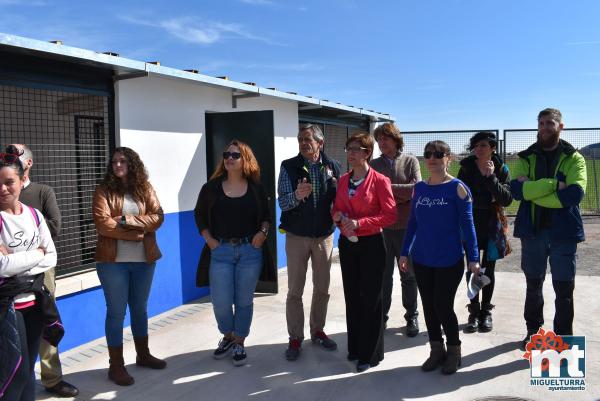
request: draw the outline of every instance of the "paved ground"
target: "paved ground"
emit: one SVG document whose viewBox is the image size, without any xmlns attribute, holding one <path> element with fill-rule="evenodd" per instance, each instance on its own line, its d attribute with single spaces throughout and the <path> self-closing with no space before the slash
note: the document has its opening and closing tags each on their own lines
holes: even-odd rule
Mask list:
<svg viewBox="0 0 600 401">
<path fill-rule="evenodd" d="M 129 387 L 118 387 L 106 378 L 108 358 L 103 338 L 62 354 L 66 379 L 81 388 L 80 400 L 261 400 L 343 400 L 453 400 L 497 399 L 501 396 L 535 400 L 600 400 L 600 302 L 596 296 L 600 283 L 600 277 L 582 275 L 578 280 L 575 298 L 577 310 L 575 333 L 587 337 L 586 391 L 563 393 L 529 386 L 529 365 L 517 348 L 518 341 L 523 337 L 522 304 L 524 297 L 524 281 L 521 273 L 501 271 L 497 274 L 494 317 L 495 327 L 491 333 L 460 334 L 463 344 L 463 365 L 454 376 L 442 376 L 439 371 L 424 374 L 419 367 L 428 354 L 426 333 L 422 332 L 415 338 L 404 337 L 399 285 L 395 286 L 390 326 L 385 335 L 385 359 L 380 366 L 360 374 L 355 373 L 355 366 L 346 360 L 345 313 L 339 265 L 332 266 L 331 301 L 326 329 L 339 344 L 339 351 L 328 352 L 305 341 L 301 358 L 295 362 L 287 362 L 283 356 L 286 345 L 285 303 L 286 273 L 283 269 L 280 275 L 281 293 L 275 296 L 257 296 L 252 332 L 247 341 L 249 364 L 243 367 L 234 367 L 229 359 L 218 361 L 212 359 L 211 354 L 219 339 L 210 303 L 205 299 L 179 307 L 151 320 L 151 347 L 156 355 L 167 359 L 169 366 L 163 371 L 153 371 L 136 367 L 133 343 L 129 340 L 125 345 L 129 372 L 135 377 L 136 383 Z M 465 289 L 460 287 L 455 306 L 461 324 L 467 320 Z M 545 316 L 550 323 L 553 311 L 552 290 L 547 279 Z M 45 392 L 39 391 L 38 400 L 50 399 Z M 160 291 L 156 282 L 153 291 Z M 422 316 L 419 321 L 424 328 Z"/>
<path fill-rule="evenodd" d="M 600 246 L 600 216 L 584 217 L 586 241 L 578 244 L 577 257 L 578 257 L 577 266 L 577 275 L 588 276 L 600 276 L 600 269 L 597 262 L 599 254 L 598 250 Z M 497 271 L 521 272 L 520 263 L 521 251 L 520 240 L 512 237 L 511 244 L 513 247 L 513 253 L 501 261 L 497 263 Z M 514 219 L 510 219 L 510 231 L 512 234 L 513 228 L 512 224 Z"/>
</svg>

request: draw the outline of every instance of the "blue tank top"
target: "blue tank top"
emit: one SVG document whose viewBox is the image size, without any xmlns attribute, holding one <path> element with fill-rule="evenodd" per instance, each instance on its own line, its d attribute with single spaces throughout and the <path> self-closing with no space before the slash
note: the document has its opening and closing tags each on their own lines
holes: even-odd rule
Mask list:
<svg viewBox="0 0 600 401">
<path fill-rule="evenodd" d="M 430 185 L 423 181 L 416 184 L 411 206 L 411 212 L 406 232 L 402 255 L 406 257 L 410 254 L 415 262 L 431 267 L 441 268 L 454 266 L 464 255 L 463 240 L 466 244 L 468 261 L 478 262 L 479 258 L 472 213 L 472 197 L 468 188 L 463 182 L 455 178 L 448 182 L 437 185 Z M 469 195 L 464 200 L 457 195 L 457 187 L 461 183 Z"/>
</svg>

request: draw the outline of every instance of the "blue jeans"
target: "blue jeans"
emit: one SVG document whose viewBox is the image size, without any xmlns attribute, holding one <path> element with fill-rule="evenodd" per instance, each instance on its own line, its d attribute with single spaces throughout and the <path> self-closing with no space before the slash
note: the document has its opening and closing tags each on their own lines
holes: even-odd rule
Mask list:
<svg viewBox="0 0 600 401">
<path fill-rule="evenodd" d="M 262 249 L 255 248 L 249 243 L 237 245 L 232 245 L 228 243 L 222 243 L 211 251 L 211 259 L 209 271 L 210 288 L 213 307 L 219 330 L 222 334 L 232 333 L 239 337 L 248 337 L 253 313 L 253 296 L 262 267 Z M 235 311 L 231 308 L 233 304 Z"/>
<path fill-rule="evenodd" d="M 155 268 L 155 263 L 135 262 L 120 262 L 116 263 L 97 263 L 97 273 L 103 288 L 107 309 L 105 324 L 105 332 L 108 346 L 121 346 L 123 342 L 123 326 L 127 305 L 129 305 L 131 320 L 131 329 L 134 337 L 144 337 L 148 335 L 148 325 L 147 304 Z"/>
</svg>

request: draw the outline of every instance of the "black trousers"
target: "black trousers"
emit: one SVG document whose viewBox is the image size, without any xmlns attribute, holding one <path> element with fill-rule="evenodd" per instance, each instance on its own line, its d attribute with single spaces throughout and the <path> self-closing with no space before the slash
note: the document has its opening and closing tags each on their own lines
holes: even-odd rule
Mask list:
<svg viewBox="0 0 600 401">
<path fill-rule="evenodd" d="M 413 261 L 417 283 L 423 306 L 424 315 L 430 341 L 443 341 L 441 328 L 443 327 L 448 345 L 460 345 L 457 316 L 454 311 L 454 302 L 456 293 L 464 272 L 464 260 L 462 257 L 457 263 L 452 266 L 443 268 L 436 268 L 423 265 Z"/>
<path fill-rule="evenodd" d="M 43 325 L 43 318 L 39 306 L 37 305 L 16 311 L 16 322 L 21 344 L 21 352 L 23 360 L 4 396 L 1 401 L 35 401 L 35 380 L 34 367 L 38 355 Z"/>
<path fill-rule="evenodd" d="M 386 258 L 383 282 L 383 305 L 384 321 L 387 322 L 391 305 L 391 301 L 393 286 L 393 279 L 397 258 L 401 256 L 405 232 L 405 229 L 395 230 L 384 229 L 383 234 L 386 251 Z M 418 312 L 417 308 L 418 302 L 418 293 L 414 269 L 409 258 L 409 270 L 407 273 L 400 271 L 400 275 L 402 292 L 402 303 L 405 310 L 404 317 L 407 321 L 418 316 Z"/>
<path fill-rule="evenodd" d="M 492 298 L 495 285 L 495 269 L 496 261 L 491 261 L 487 260 L 487 250 L 480 250 L 481 260 L 481 267 L 486 269 L 484 275 L 490 279 L 490 283 L 481 290 L 481 304 L 486 305 L 491 304 L 491 300 Z M 474 298 L 469 301 L 472 303 L 479 303 L 480 296 L 479 292 Z M 466 282 L 468 283 L 471 275 L 471 271 L 467 269 L 466 274 Z"/>
<path fill-rule="evenodd" d="M 358 358 L 359 364 L 368 363 L 372 365 L 378 364 L 384 358 L 382 285 L 386 251 L 382 235 L 378 234 L 370 236 L 360 236 L 358 242 L 353 243 L 341 235 L 338 243 L 345 299 L 348 342 L 348 354 Z"/>
</svg>

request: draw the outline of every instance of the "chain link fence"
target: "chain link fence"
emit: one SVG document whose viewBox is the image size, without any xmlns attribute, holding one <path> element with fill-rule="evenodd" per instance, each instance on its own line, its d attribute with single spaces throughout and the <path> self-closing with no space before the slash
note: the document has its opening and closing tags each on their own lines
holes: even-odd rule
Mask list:
<svg viewBox="0 0 600 401">
<path fill-rule="evenodd" d="M 423 160 L 423 151 L 426 143 L 433 140 L 441 140 L 449 144 L 455 160 L 450 164 L 449 173 L 456 176 L 460 167 L 459 162 L 470 154 L 467 148 L 470 138 L 476 133 L 482 131 L 494 132 L 498 139 L 498 152 L 505 161 L 511 171 L 518 158 L 518 152 L 524 150 L 537 141 L 537 129 L 507 129 L 502 131 L 498 130 L 465 130 L 443 131 L 411 131 L 403 132 L 404 140 L 404 152 L 415 155 L 420 162 L 422 175 L 424 180 L 428 178 L 428 173 Z M 588 180 L 585 196 L 580 206 L 583 215 L 600 215 L 600 128 L 568 128 L 562 130 L 560 138 L 575 146 L 586 159 Z M 508 215 L 515 215 L 518 208 L 518 201 L 514 201 L 507 209 Z"/>
<path fill-rule="evenodd" d="M 600 163 L 600 128 L 566 128 L 561 131 L 560 138 L 566 141 L 579 150 L 586 160 L 587 174 L 587 186 L 584 198 L 580 204 L 581 213 L 584 215 L 600 215 L 600 179 L 599 175 Z M 509 169 L 515 164 L 518 158 L 517 153 L 527 148 L 537 141 L 537 129 L 506 129 L 503 133 L 507 147 L 504 159 Z M 513 202 L 509 209 L 509 213 L 516 213 L 518 202 Z"/>
</svg>

